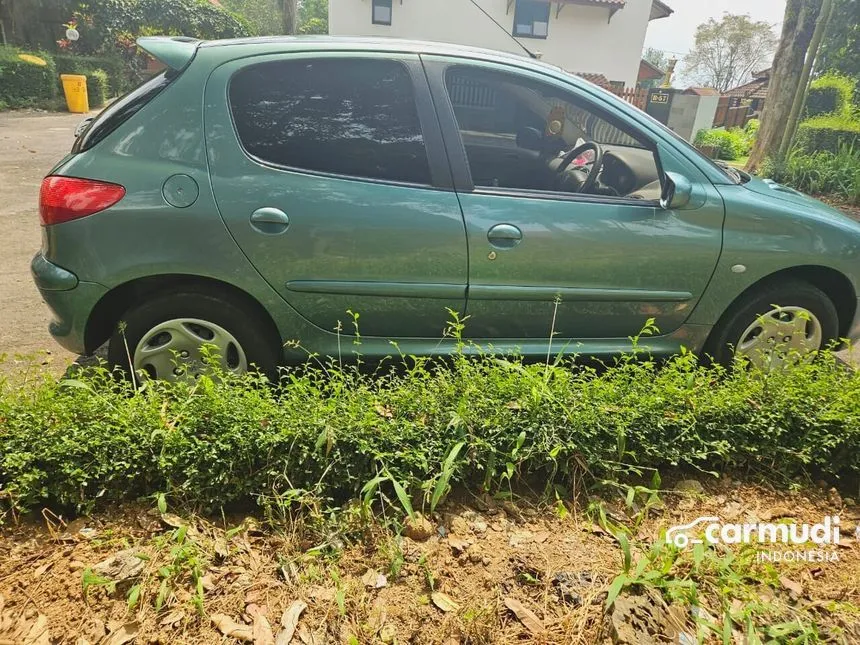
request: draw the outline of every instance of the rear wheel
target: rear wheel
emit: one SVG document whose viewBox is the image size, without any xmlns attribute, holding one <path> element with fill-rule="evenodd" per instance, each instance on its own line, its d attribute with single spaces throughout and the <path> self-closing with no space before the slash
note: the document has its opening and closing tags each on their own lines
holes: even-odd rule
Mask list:
<svg viewBox="0 0 860 645">
<path fill-rule="evenodd" d="M 817 350 L 825 348 L 838 337 L 838 314 L 834 305 L 825 293 L 813 285 L 798 280 L 765 286 L 746 296 L 726 313 L 712 334 L 712 341 L 706 351 L 718 362 L 729 367 L 735 356 L 744 357 L 751 365 L 764 369 L 770 369 L 806 358 Z"/>
<path fill-rule="evenodd" d="M 129 309 L 123 316 L 109 343 L 108 358 L 110 363 L 127 371 L 131 368 L 151 379 L 168 380 L 195 377 L 206 370 L 206 353 L 203 348 L 209 346 L 209 352 L 224 371 L 240 374 L 254 368 L 271 377 L 275 374 L 280 349 L 278 340 L 265 323 L 252 313 L 248 313 L 231 300 L 212 294 L 196 292 L 184 292 L 161 295 Z"/>
</svg>

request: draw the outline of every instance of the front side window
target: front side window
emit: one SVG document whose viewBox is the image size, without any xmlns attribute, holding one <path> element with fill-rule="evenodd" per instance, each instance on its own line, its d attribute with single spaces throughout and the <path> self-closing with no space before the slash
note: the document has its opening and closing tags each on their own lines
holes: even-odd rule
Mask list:
<svg viewBox="0 0 860 645">
<path fill-rule="evenodd" d="M 592 106 L 569 92 L 550 85 L 507 73 L 466 66 L 453 66 L 446 72 L 446 84 L 465 150 L 473 184 L 478 187 L 595 195 L 611 198 L 659 200 L 661 191 L 660 173 L 655 154 L 649 144 L 638 137 L 635 132 L 613 122 Z"/>
<path fill-rule="evenodd" d="M 513 35 L 515 36 L 547 39 L 550 8 L 549 2 L 536 0 L 516 0 Z"/>
<path fill-rule="evenodd" d="M 392 0 L 372 0 L 372 20 L 373 24 L 390 25 L 392 24 Z"/>
<path fill-rule="evenodd" d="M 285 60 L 254 64 L 238 72 L 229 83 L 229 100 L 239 140 L 249 155 L 263 162 L 305 170 L 407 183 L 430 184 L 429 166 L 415 101 L 412 79 L 406 67 L 397 61 L 370 59 L 326 59 Z"/>
</svg>

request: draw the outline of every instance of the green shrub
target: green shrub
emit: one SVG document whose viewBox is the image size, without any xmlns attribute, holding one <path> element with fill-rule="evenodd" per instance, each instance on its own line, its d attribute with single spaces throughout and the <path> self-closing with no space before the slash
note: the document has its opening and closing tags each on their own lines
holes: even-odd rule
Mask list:
<svg viewBox="0 0 860 645">
<path fill-rule="evenodd" d="M 743 129 L 748 137 L 754 140 L 760 128 L 760 120 L 755 118 L 748 120 Z"/>
<path fill-rule="evenodd" d="M 58 74 L 79 74 L 88 75 L 93 71 L 99 69 L 104 70 L 108 76 L 109 86 L 106 94 L 108 98 L 120 95 L 129 90 L 136 82 L 133 78 L 133 73 L 123 58 L 119 56 L 92 56 L 72 54 L 61 54 L 54 57 Z"/>
<path fill-rule="evenodd" d="M 753 137 L 740 128 L 725 129 L 721 128 L 699 130 L 693 143 L 700 148 L 712 148 L 716 150 L 717 158 L 727 160 L 735 160 L 748 154 L 751 148 Z"/>
<path fill-rule="evenodd" d="M 811 154 L 802 149 L 796 149 L 782 162 L 771 159 L 766 160 L 759 173 L 803 192 L 818 195 L 824 195 L 855 204 L 860 205 L 860 149 L 844 145 L 835 153 L 824 151 Z"/>
<path fill-rule="evenodd" d="M 803 121 L 798 127 L 796 145 L 810 152 L 828 151 L 837 153 L 842 145 L 847 145 L 860 151 L 860 120 L 850 115 L 827 115 L 814 117 Z"/>
<path fill-rule="evenodd" d="M 805 113 L 808 118 L 829 114 L 847 115 L 851 109 L 856 83 L 855 79 L 836 73 L 828 73 L 815 80 L 810 84 L 805 106 Z"/>
<path fill-rule="evenodd" d="M 51 56 L 43 52 L 29 53 L 10 47 L 0 47 L 0 100 L 10 107 L 26 107 L 43 106 L 53 100 L 57 93 L 55 65 Z M 44 61 L 44 65 L 33 62 L 29 62 L 20 58 L 21 54 L 28 56 L 34 56 Z"/>
<path fill-rule="evenodd" d="M 700 366 L 694 356 L 684 353 L 662 364 L 625 357 L 605 371 L 566 363 L 527 365 L 513 358 L 456 355 L 444 365 L 410 357 L 399 370 L 373 375 L 334 365 L 289 372 L 277 388 L 255 376 L 210 378 L 205 375 L 192 383 L 149 383 L 139 391 L 98 369 L 71 380 L 44 379 L 26 386 L 0 381 L 0 503 L 25 511 L 48 504 L 81 509 L 165 491 L 177 502 L 208 508 L 278 496 L 309 494 L 331 503 L 356 497 L 366 483 L 387 471 L 415 495 L 435 480 L 447 455 L 458 445 L 451 483 L 497 490 L 519 477 L 565 489 L 585 473 L 593 481 L 634 475 L 642 469 L 680 466 L 706 470 L 740 469 L 775 483 L 800 474 L 858 477 L 860 467 L 860 371 L 848 370 L 832 355 L 769 374 L 739 368 L 728 375 L 721 368 Z"/>
<path fill-rule="evenodd" d="M 108 77 L 104 70 L 97 69 L 87 74 L 87 89 L 89 105 L 91 108 L 102 107 L 106 102 L 108 97 L 109 89 Z"/>
</svg>

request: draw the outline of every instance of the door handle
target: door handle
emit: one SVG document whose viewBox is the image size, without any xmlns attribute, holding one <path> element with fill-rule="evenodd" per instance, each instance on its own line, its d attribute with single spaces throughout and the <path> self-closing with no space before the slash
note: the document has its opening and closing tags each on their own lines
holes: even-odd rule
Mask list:
<svg viewBox="0 0 860 645">
<path fill-rule="evenodd" d="M 270 235 L 279 234 L 285 232 L 289 226 L 290 222 L 288 215 L 279 209 L 271 207 L 265 207 L 255 210 L 250 217 L 251 226 L 257 231 L 261 233 Z"/>
<path fill-rule="evenodd" d="M 487 236 L 489 242 L 493 247 L 501 249 L 509 249 L 518 245 L 522 240 L 522 231 L 516 226 L 508 224 L 497 224 L 489 229 Z"/>
</svg>

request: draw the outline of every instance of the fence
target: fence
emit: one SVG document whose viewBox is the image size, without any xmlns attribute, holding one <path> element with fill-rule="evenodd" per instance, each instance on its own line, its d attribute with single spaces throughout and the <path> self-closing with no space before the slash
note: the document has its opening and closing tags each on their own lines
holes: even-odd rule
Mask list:
<svg viewBox="0 0 860 645">
<path fill-rule="evenodd" d="M 748 106 L 741 105 L 741 101 L 738 97 L 722 96 L 719 100 L 713 123 L 713 127 L 722 127 L 726 128 L 737 127 L 743 127 L 750 118 Z"/>
<path fill-rule="evenodd" d="M 645 88 L 625 88 L 609 87 L 607 89 L 634 106 L 644 111 L 647 102 L 648 90 Z"/>
</svg>

